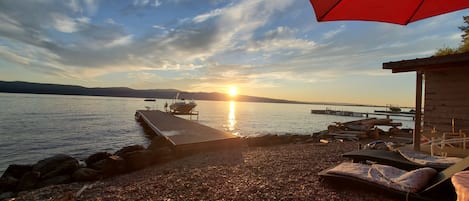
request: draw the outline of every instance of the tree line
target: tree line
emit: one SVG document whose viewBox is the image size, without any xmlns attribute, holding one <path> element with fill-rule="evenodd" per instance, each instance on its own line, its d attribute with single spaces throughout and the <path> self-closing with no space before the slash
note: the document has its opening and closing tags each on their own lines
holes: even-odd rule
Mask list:
<svg viewBox="0 0 469 201">
<path fill-rule="evenodd" d="M 454 54 L 460 53 L 469 52 L 469 16 L 463 16 L 464 24 L 465 25 L 457 27 L 463 32 L 461 36 L 462 38 L 461 44 L 456 48 L 451 48 L 447 47 L 441 48 L 437 50 L 434 56 L 440 56 Z"/>
</svg>

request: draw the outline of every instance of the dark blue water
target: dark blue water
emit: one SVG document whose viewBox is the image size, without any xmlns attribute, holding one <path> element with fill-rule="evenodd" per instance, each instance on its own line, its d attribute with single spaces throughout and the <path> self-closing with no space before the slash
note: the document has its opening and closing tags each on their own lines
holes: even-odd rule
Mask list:
<svg viewBox="0 0 469 201">
<path fill-rule="evenodd" d="M 47 95 L 19 94 L 0 93 L 0 173 L 4 171 L 9 164 L 28 164 L 52 155 L 62 153 L 69 154 L 77 158 L 82 159 L 93 153 L 100 151 L 113 152 L 125 146 L 137 144 L 147 145 L 150 140 L 139 123 L 135 121 L 134 114 L 137 109 L 144 109 L 144 105 L 163 109 L 164 102 L 170 102 L 170 100 L 157 100 L 157 102 L 146 102 L 138 98 L 124 98 L 81 96 Z M 311 109 L 324 109 L 330 107 L 340 110 L 365 111 L 370 112 L 377 108 L 363 107 L 345 107 L 316 105 L 257 103 L 235 102 L 197 101 L 198 105 L 195 109 L 200 112 L 199 123 L 230 132 L 242 136 L 249 136 L 265 134 L 310 134 L 326 129 L 331 122 L 355 120 L 359 118 L 309 114 Z M 412 127 L 413 121 L 402 121 L 405 127 Z"/>
</svg>

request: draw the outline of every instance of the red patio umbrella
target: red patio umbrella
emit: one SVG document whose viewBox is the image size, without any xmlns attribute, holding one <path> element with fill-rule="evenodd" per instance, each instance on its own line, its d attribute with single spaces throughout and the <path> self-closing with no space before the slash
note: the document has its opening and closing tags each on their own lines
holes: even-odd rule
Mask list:
<svg viewBox="0 0 469 201">
<path fill-rule="evenodd" d="M 315 12 L 318 21 L 356 20 L 385 22 L 403 25 L 419 20 L 430 17 L 462 9 L 469 8 L 469 0 L 310 0 Z"/>
</svg>

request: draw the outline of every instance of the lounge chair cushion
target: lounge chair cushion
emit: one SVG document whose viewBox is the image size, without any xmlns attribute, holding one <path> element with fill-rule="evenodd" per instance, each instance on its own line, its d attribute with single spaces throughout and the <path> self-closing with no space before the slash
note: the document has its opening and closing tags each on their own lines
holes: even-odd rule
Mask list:
<svg viewBox="0 0 469 201">
<path fill-rule="evenodd" d="M 436 175 L 437 171 L 431 168 L 422 168 L 408 172 L 391 166 L 376 164 L 370 165 L 358 163 L 354 163 L 344 162 L 333 168 L 327 171 L 327 173 L 334 174 L 345 175 L 361 179 L 391 188 L 401 191 L 410 192 L 417 192 L 424 188 L 430 180 L 432 178 Z"/>
<path fill-rule="evenodd" d="M 461 158 L 455 157 L 447 157 L 433 156 L 426 154 L 417 153 L 413 151 L 402 150 L 398 150 L 398 151 L 402 156 L 408 160 L 416 163 L 419 164 L 427 166 L 436 166 L 434 165 L 448 167 L 462 160 Z"/>
</svg>

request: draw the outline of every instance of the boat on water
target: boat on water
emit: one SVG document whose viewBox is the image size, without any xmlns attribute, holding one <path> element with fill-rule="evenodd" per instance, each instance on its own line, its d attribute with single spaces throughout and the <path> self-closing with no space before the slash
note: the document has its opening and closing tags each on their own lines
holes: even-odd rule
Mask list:
<svg viewBox="0 0 469 201">
<path fill-rule="evenodd" d="M 155 98 L 145 98 L 144 100 L 146 104 L 145 104 L 144 108 L 145 106 L 146 110 L 155 110 L 157 109 L 157 105 L 156 100 Z"/>
<path fill-rule="evenodd" d="M 386 108 L 386 110 L 375 110 L 376 113 L 388 113 L 405 114 L 415 114 L 415 109 L 411 109 L 408 111 L 403 111 L 401 108 L 401 107 L 394 105 L 387 105 Z"/>
<path fill-rule="evenodd" d="M 402 110 L 399 106 L 395 105 L 389 105 L 388 108 L 390 112 L 394 112 L 397 113 L 402 111 Z"/>
<path fill-rule="evenodd" d="M 188 101 L 183 98 L 179 98 L 179 94 L 178 92 L 175 98 L 174 98 L 172 103 L 169 106 L 170 112 L 174 113 L 185 114 L 191 113 L 192 111 L 197 105 L 193 100 Z"/>
</svg>

